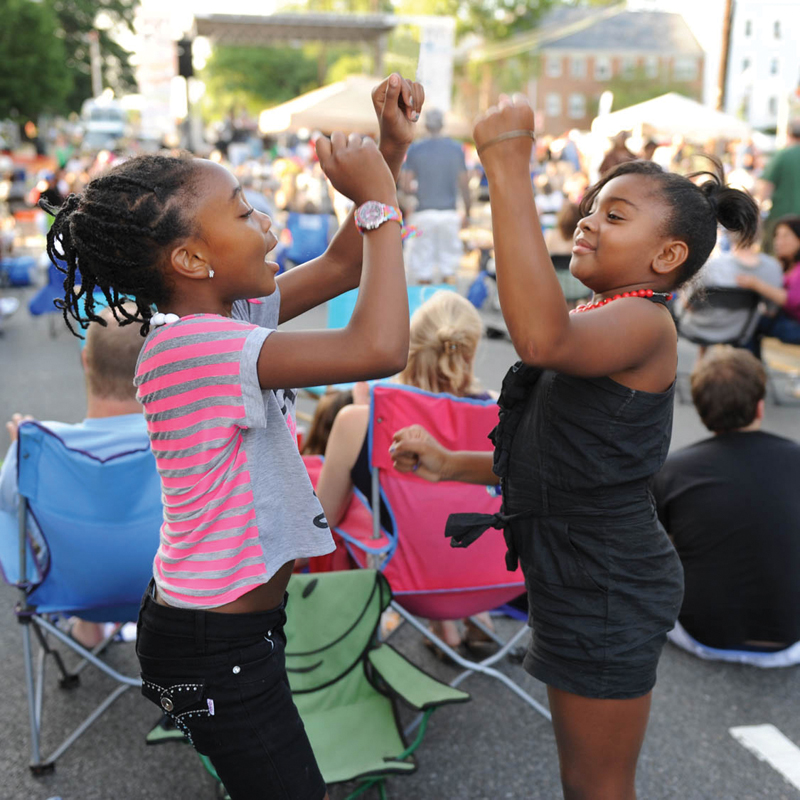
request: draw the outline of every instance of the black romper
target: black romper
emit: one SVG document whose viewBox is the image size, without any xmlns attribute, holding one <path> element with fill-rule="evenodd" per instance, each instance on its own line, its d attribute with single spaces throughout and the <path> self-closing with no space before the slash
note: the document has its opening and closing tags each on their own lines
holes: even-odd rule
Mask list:
<svg viewBox="0 0 800 800">
<path fill-rule="evenodd" d="M 630 389 L 607 377 L 585 379 L 527 366 L 519 362 L 506 374 L 500 399 L 500 423 L 491 435 L 496 445 L 494 471 L 502 478 L 503 508 L 499 515 L 455 514 L 447 524 L 452 546 L 466 546 L 490 525 L 505 530 L 510 570 L 520 561 L 525 576 L 533 638 L 523 666 L 534 677 L 556 688 L 589 698 L 635 698 L 646 694 L 654 687 L 658 657 L 680 609 L 683 593 L 683 571 L 678 557 L 657 517 L 648 482 L 665 461 L 671 435 L 674 387 L 660 394 Z"/>
</svg>

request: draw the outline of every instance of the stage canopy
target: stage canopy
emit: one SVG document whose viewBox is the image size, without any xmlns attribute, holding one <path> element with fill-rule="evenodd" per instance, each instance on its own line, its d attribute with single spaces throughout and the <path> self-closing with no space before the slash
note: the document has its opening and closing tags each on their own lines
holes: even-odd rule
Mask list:
<svg viewBox="0 0 800 800">
<path fill-rule="evenodd" d="M 240 15 L 212 14 L 195 16 L 196 35 L 210 38 L 219 43 L 230 45 L 260 45 L 267 41 L 280 41 L 284 43 L 311 40 L 327 42 L 375 42 L 392 31 L 396 24 L 390 16 L 377 15 L 307 14 Z"/>
<path fill-rule="evenodd" d="M 596 118 L 592 124 L 592 133 L 611 137 L 622 131 L 641 131 L 644 136 L 665 136 L 682 135 L 688 140 L 700 143 L 710 139 L 737 139 L 749 136 L 752 131 L 749 125 L 736 117 L 718 111 L 677 93 L 670 93 Z"/>
</svg>

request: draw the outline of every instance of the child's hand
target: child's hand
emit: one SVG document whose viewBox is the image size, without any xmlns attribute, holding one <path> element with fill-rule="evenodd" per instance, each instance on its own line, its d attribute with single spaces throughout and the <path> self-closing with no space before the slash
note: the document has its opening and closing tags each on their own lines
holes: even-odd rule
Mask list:
<svg viewBox="0 0 800 800">
<path fill-rule="evenodd" d="M 502 94 L 497 107 L 492 107 L 476 121 L 473 136 L 482 164 L 487 171 L 493 167 L 501 164 L 528 170 L 533 142 L 534 122 L 533 110 L 524 96 L 516 93 L 512 99 Z"/>
<path fill-rule="evenodd" d="M 29 415 L 23 415 L 19 413 L 12 414 L 12 419 L 6 423 L 6 427 L 11 443 L 17 442 L 18 432 L 19 427 L 23 422 L 32 421 L 33 417 Z"/>
<path fill-rule="evenodd" d="M 405 150 L 413 140 L 415 124 L 419 119 L 424 100 L 424 89 L 421 84 L 404 79 L 398 73 L 393 73 L 372 90 L 372 101 L 380 127 L 380 143 L 384 145 Z"/>
<path fill-rule="evenodd" d="M 392 444 L 389 450 L 395 469 L 403 473 L 414 472 L 420 477 L 430 482 L 436 482 L 445 479 L 445 472 L 449 451 L 444 448 L 420 425 L 413 425 L 397 431 L 394 435 Z"/>
<path fill-rule="evenodd" d="M 751 290 L 757 290 L 758 279 L 756 276 L 748 274 L 741 274 L 736 277 L 736 282 L 739 287 Z"/>
<path fill-rule="evenodd" d="M 395 182 L 390 170 L 372 139 L 355 134 L 346 137 L 344 133 L 336 132 L 329 139 L 322 137 L 316 140 L 316 150 L 321 167 L 336 190 L 360 205 L 369 200 L 376 200 L 385 204 L 397 206 Z"/>
</svg>

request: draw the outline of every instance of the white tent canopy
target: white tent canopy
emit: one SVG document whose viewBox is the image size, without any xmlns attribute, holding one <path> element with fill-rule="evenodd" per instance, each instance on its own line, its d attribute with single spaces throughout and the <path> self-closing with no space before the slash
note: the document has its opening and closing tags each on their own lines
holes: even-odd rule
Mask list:
<svg viewBox="0 0 800 800">
<path fill-rule="evenodd" d="M 290 132 L 296 132 L 303 129 L 320 131 L 327 134 L 337 130 L 365 134 L 378 135 L 378 125 L 371 98 L 372 89 L 383 79 L 369 76 L 351 76 L 342 81 L 314 90 L 273 108 L 263 111 L 259 118 L 259 129 L 263 134 Z M 452 114 L 445 114 L 444 135 L 467 137 L 471 134 L 470 126 L 463 120 Z M 421 123 L 418 127 L 420 133 L 424 132 L 424 127 Z"/>
<path fill-rule="evenodd" d="M 734 116 L 720 112 L 677 93 L 670 93 L 596 118 L 592 124 L 592 134 L 611 137 L 622 131 L 641 132 L 642 136 L 652 135 L 671 136 L 680 135 L 688 140 L 700 143 L 712 138 L 721 139 L 739 139 L 751 134 L 751 126 Z"/>
</svg>

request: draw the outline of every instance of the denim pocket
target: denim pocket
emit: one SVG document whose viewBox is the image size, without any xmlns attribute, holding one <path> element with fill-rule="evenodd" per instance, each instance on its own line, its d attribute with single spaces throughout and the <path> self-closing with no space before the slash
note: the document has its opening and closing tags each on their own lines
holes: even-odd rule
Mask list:
<svg viewBox="0 0 800 800">
<path fill-rule="evenodd" d="M 190 728 L 192 720 L 203 717 L 207 717 L 212 713 L 205 695 L 206 681 L 201 679 L 184 681 L 176 679 L 164 679 L 142 673 L 142 695 L 160 707 L 173 721 L 178 728 L 186 735 L 190 742 L 194 745 Z"/>
<path fill-rule="evenodd" d="M 260 640 L 256 643 L 240 650 L 232 667 L 232 672 L 236 677 L 237 683 L 242 684 L 258 683 L 267 679 L 271 673 L 274 662 L 273 657 L 278 646 L 282 644 L 271 630 Z"/>
</svg>

